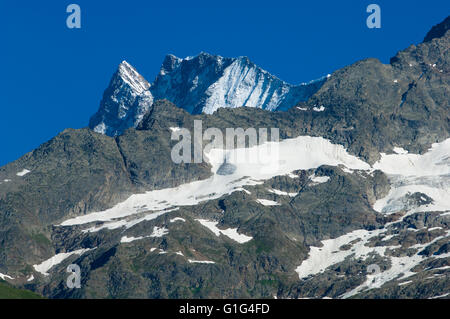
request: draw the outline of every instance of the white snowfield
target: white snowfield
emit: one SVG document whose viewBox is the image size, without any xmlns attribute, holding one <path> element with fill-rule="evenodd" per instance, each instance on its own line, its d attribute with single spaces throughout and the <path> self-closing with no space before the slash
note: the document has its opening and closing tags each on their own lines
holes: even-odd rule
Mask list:
<svg viewBox="0 0 450 319">
<path fill-rule="evenodd" d="M 7 279 L 13 280 L 14 278 L 8 275 L 0 273 L 0 279 L 4 280 Z"/>
<path fill-rule="evenodd" d="M 407 285 L 411 283 L 413 283 L 413 281 L 404 281 L 406 282 L 399 283 L 398 286 L 402 286 Z"/>
<path fill-rule="evenodd" d="M 129 237 L 125 235 L 126 236 L 122 236 L 120 242 L 123 243 L 128 243 L 143 239 L 148 238 L 162 237 L 168 234 L 168 229 L 164 227 L 160 227 L 154 226 L 153 230 L 151 234 L 147 236 L 140 236 L 136 237 L 132 236 Z"/>
<path fill-rule="evenodd" d="M 397 186 L 397 183 L 392 185 L 388 195 L 384 198 L 377 200 L 373 206 L 374 210 L 386 214 L 390 214 L 395 213 L 405 208 L 405 196 L 418 192 L 423 193 L 433 199 L 433 203 L 409 209 L 407 215 L 409 215 L 417 212 L 430 211 L 445 211 L 449 209 L 450 189 L 448 186 L 450 185 L 450 177 L 444 177 L 440 179 L 436 176 L 436 181 L 443 180 L 444 184 L 444 188 L 439 188 L 439 186 L 432 186 L 425 184 L 420 184 L 420 179 L 417 180 L 418 184 L 413 183 L 402 186 Z M 407 182 L 406 178 L 403 182 Z"/>
<path fill-rule="evenodd" d="M 17 176 L 22 177 L 31 172 L 31 171 L 27 169 L 23 169 L 23 170 L 19 172 L 16 174 Z"/>
<path fill-rule="evenodd" d="M 86 249 L 79 249 L 75 251 L 64 253 L 59 253 L 37 265 L 33 265 L 34 269 L 45 276 L 49 276 L 50 274 L 48 273 L 51 268 L 59 264 L 66 259 L 71 256 L 75 254 L 76 255 L 81 255 L 88 251 L 93 250 L 88 248 Z"/>
<path fill-rule="evenodd" d="M 315 176 L 315 174 L 314 174 L 310 176 L 309 175 L 309 179 L 313 182 L 313 185 L 316 185 L 328 182 L 330 179 L 330 177 L 328 176 Z"/>
<path fill-rule="evenodd" d="M 310 251 L 308 259 L 304 260 L 300 266 L 296 270 L 300 278 L 301 279 L 306 278 L 312 275 L 318 274 L 326 270 L 328 267 L 344 261 L 346 257 L 356 253 L 355 258 L 366 256 L 375 249 L 381 252 L 385 250 L 385 247 L 366 247 L 364 244 L 371 238 L 380 234 L 380 231 L 374 231 L 372 232 L 364 230 L 357 230 L 334 239 L 325 240 L 321 242 L 323 246 L 321 247 L 310 247 Z M 348 244 L 357 239 L 362 239 L 362 240 L 353 245 L 353 250 L 339 250 L 340 247 Z"/>
<path fill-rule="evenodd" d="M 325 107 L 323 105 L 319 107 L 313 107 L 313 111 L 317 112 L 321 112 L 325 111 Z"/>
<path fill-rule="evenodd" d="M 163 237 L 163 236 L 168 234 L 168 229 L 164 227 L 160 227 L 154 226 L 152 234 L 148 237 Z"/>
<path fill-rule="evenodd" d="M 446 293 L 446 294 L 435 296 L 429 299 L 435 299 L 444 298 L 448 296 L 449 294 L 450 296 L 450 293 Z"/>
<path fill-rule="evenodd" d="M 196 260 L 188 259 L 189 263 L 195 263 L 210 264 L 215 264 L 215 262 L 213 261 L 203 260 L 205 261 Z"/>
<path fill-rule="evenodd" d="M 153 230 L 151 234 L 147 236 L 140 236 L 136 237 L 130 236 L 131 237 L 126 236 L 122 236 L 120 242 L 123 243 L 128 243 L 139 240 L 147 238 L 162 237 L 168 234 L 168 229 L 164 227 L 160 227 L 154 226 Z"/>
<path fill-rule="evenodd" d="M 424 211 L 440 211 L 444 212 L 450 210 L 450 138 L 440 143 L 433 144 L 430 150 L 423 155 L 404 153 L 387 155 L 382 153 L 382 159 L 373 165 L 375 169 L 379 169 L 384 172 L 390 177 L 391 185 L 391 189 L 388 195 L 384 198 L 378 200 L 373 206 L 376 211 L 388 214 L 397 212 L 405 208 L 405 196 L 417 192 L 425 194 L 432 199 L 432 203 L 425 205 L 409 209 L 407 215 L 417 212 Z"/>
<path fill-rule="evenodd" d="M 183 218 L 179 217 L 174 217 L 176 218 L 172 218 L 170 221 L 170 223 L 174 223 L 178 221 L 182 222 L 186 222 L 187 221 Z"/>
<path fill-rule="evenodd" d="M 268 189 L 268 191 L 275 194 L 281 196 L 285 196 L 294 197 L 299 193 L 291 193 L 275 189 Z"/>
<path fill-rule="evenodd" d="M 124 236 L 122 237 L 120 242 L 123 243 L 128 243 L 138 240 L 143 239 L 146 237 L 138 236 L 140 237 L 135 237 L 131 236 L 131 237 Z"/>
<path fill-rule="evenodd" d="M 323 272 L 329 267 L 341 263 L 347 258 L 366 260 L 372 253 L 390 259 L 391 267 L 388 269 L 375 274 L 367 274 L 367 280 L 361 285 L 342 295 L 341 298 L 347 298 L 355 295 L 363 290 L 377 288 L 390 281 L 395 280 L 399 281 L 416 274 L 410 270 L 428 258 L 447 258 L 450 254 L 445 254 L 428 257 L 416 254 L 410 257 L 401 257 L 387 256 L 385 251 L 398 249 L 402 246 L 378 246 L 372 247 L 366 246 L 370 239 L 384 234 L 388 229 L 384 228 L 375 231 L 357 230 L 334 239 L 322 241 L 322 247 L 310 247 L 310 252 L 308 258 L 302 262 L 300 266 L 296 269 L 300 279 L 305 279 L 309 277 Z M 419 253 L 423 248 L 439 240 L 450 237 L 450 230 L 444 234 L 427 243 L 412 246 L 411 248 L 417 248 Z M 344 245 L 350 245 L 351 249 L 345 250 L 338 249 Z M 362 240 L 353 244 L 350 243 L 358 238 Z"/>
<path fill-rule="evenodd" d="M 370 239 L 379 236 L 385 236 L 382 241 L 387 241 L 396 235 L 383 235 L 407 216 L 416 212 L 431 211 L 444 212 L 441 216 L 448 215 L 450 208 L 450 138 L 438 144 L 433 144 L 431 149 L 423 155 L 411 154 L 404 150 L 398 148 L 394 150 L 397 154 L 386 155 L 382 154 L 381 160 L 374 164 L 373 168 L 381 170 L 387 174 L 391 183 L 391 190 L 387 196 L 375 202 L 374 209 L 382 213 L 389 214 L 407 209 L 406 213 L 400 220 L 386 224 L 384 228 L 373 231 L 357 230 L 334 239 L 322 241 L 322 247 L 311 247 L 308 258 L 297 267 L 296 271 L 301 279 L 323 272 L 329 267 L 337 264 L 348 258 L 352 258 L 365 260 L 370 254 L 376 254 L 389 259 L 391 264 L 390 268 L 375 274 L 367 274 L 367 279 L 363 284 L 342 295 L 341 298 L 347 298 L 355 295 L 363 291 L 381 287 L 387 282 L 395 280 L 402 280 L 416 274 L 410 270 L 428 258 L 449 258 L 449 253 L 427 257 L 418 254 L 421 250 L 439 240 L 450 239 L 450 229 L 444 234 L 427 243 L 419 244 L 409 247 L 417 249 L 417 253 L 409 257 L 397 257 L 385 255 L 386 251 L 398 248 L 397 246 L 382 246 L 370 247 L 366 245 Z M 408 206 L 405 197 L 417 192 L 422 193 L 433 200 L 430 204 L 425 196 L 419 196 L 424 201 L 424 205 Z M 340 250 L 341 245 L 351 245 L 350 250 Z M 429 228 L 428 231 L 442 229 L 442 227 Z M 361 239 L 357 243 L 350 244 L 354 239 Z M 401 284 L 407 285 L 407 281 Z"/>
<path fill-rule="evenodd" d="M 256 199 L 256 201 L 262 205 L 267 206 L 278 206 L 281 205 L 277 202 L 271 200 L 263 199 Z"/>
<path fill-rule="evenodd" d="M 151 191 L 141 194 L 134 194 L 124 201 L 111 208 L 104 211 L 96 212 L 66 220 L 60 226 L 79 225 L 99 221 L 107 222 L 103 225 L 90 228 L 85 231 L 97 231 L 104 228 L 111 229 L 123 227 L 129 228 L 142 221 L 156 218 L 178 207 L 183 206 L 195 205 L 201 202 L 218 198 L 236 191 L 242 191 L 244 186 L 261 184 L 265 180 L 278 175 L 287 175 L 293 178 L 299 177 L 291 173 L 296 170 L 316 168 L 322 165 L 341 166 L 350 170 L 374 170 L 367 163 L 347 153 L 343 146 L 333 144 L 327 140 L 319 137 L 300 136 L 296 138 L 284 140 L 278 143 L 272 142 L 246 149 L 227 150 L 213 149 L 205 155 L 213 167 L 211 172 L 215 173 L 226 157 L 228 162 L 235 165 L 236 169 L 232 175 L 214 175 L 208 179 L 185 184 L 172 188 Z M 373 207 L 378 211 L 389 208 L 387 204 L 404 195 L 415 187 L 416 191 L 421 191 L 435 200 L 436 209 L 446 207 L 446 198 L 449 198 L 448 178 L 444 177 L 450 173 L 449 157 L 450 139 L 438 144 L 434 144 L 432 149 L 424 155 L 406 154 L 383 155 L 382 159 L 373 166 L 389 174 L 393 172 L 408 174 L 410 184 L 419 186 L 404 186 L 394 187 L 386 198 L 379 200 Z M 250 158 L 261 158 L 261 154 L 270 154 L 271 150 L 277 150 L 277 156 L 267 157 L 270 161 L 264 161 L 249 163 L 242 161 L 242 154 L 250 154 Z M 434 178 L 444 175 L 441 184 L 429 186 L 423 180 L 427 174 L 432 174 Z M 144 217 L 136 220 L 124 220 L 129 216 L 147 211 L 152 212 Z M 414 167 L 420 167 L 416 172 L 420 176 L 420 181 L 414 180 L 415 176 L 410 175 L 414 172 Z M 317 182 L 325 182 L 325 177 L 312 177 Z M 397 164 L 402 161 L 402 165 Z"/>
<path fill-rule="evenodd" d="M 392 154 L 388 155 L 381 153 L 382 157 L 378 162 L 373 165 L 373 169 L 378 169 L 387 174 L 409 176 L 433 176 L 450 174 L 450 138 L 440 143 L 435 143 L 428 152 L 422 155 L 416 154 L 412 154 L 400 152 L 402 154 Z"/>
<path fill-rule="evenodd" d="M 160 216 L 170 212 L 178 210 L 180 208 L 176 208 L 159 211 L 154 212 L 147 214 L 142 217 L 137 218 L 129 220 L 127 219 L 122 219 L 115 221 L 107 222 L 100 226 L 94 226 L 90 228 L 84 230 L 81 232 L 95 232 L 99 231 L 103 229 L 109 229 L 111 230 L 123 227 L 126 229 L 128 229 L 141 222 L 146 221 L 154 220 Z"/>
<path fill-rule="evenodd" d="M 218 237 L 222 234 L 237 242 L 242 244 L 247 242 L 254 238 L 243 234 L 239 234 L 237 231 L 237 228 L 230 228 L 223 230 L 218 228 L 217 226 L 218 222 L 206 220 L 204 219 L 197 219 L 200 223 L 211 231 Z"/>
<path fill-rule="evenodd" d="M 175 254 L 180 256 L 185 257 L 185 256 L 182 251 L 178 251 L 174 252 L 166 251 L 159 249 L 158 255 L 166 255 Z M 187 258 L 186 260 L 190 263 L 203 264 L 215 264 L 215 262 L 214 261 L 204 260 L 196 260 Z M 151 247 L 150 252 L 152 252 L 156 251 L 156 248 L 152 248 Z M 142 237 L 140 238 L 133 239 L 135 240 L 144 238 L 146 237 Z M 129 241 L 126 242 L 131 242 L 130 238 Z"/>
<path fill-rule="evenodd" d="M 434 255 L 430 257 L 423 256 L 416 253 L 415 255 L 402 257 L 398 257 L 390 256 L 391 267 L 388 269 L 375 274 L 368 274 L 365 282 L 359 286 L 344 294 L 340 297 L 345 298 L 353 296 L 362 291 L 381 287 L 386 283 L 393 280 L 399 281 L 410 277 L 416 274 L 412 269 L 426 259 L 433 259 L 448 258 L 450 254 Z M 450 234 L 448 230 L 445 235 L 436 238 L 428 243 L 416 245 L 412 246 L 419 251 L 440 239 L 449 238 Z M 379 255 L 385 256 L 384 251 Z M 387 249 L 391 248 L 391 249 L 396 247 L 387 247 Z"/>
</svg>

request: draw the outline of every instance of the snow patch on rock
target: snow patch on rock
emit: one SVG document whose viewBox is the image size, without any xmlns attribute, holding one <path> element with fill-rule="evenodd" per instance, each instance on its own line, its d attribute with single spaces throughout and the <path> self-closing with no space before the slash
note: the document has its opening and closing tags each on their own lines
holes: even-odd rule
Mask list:
<svg viewBox="0 0 450 319">
<path fill-rule="evenodd" d="M 197 219 L 198 222 L 207 228 L 211 231 L 218 237 L 222 234 L 237 242 L 242 244 L 247 242 L 253 239 L 253 237 L 247 236 L 243 234 L 239 234 L 237 231 L 237 228 L 230 228 L 222 230 L 217 227 L 218 222 L 211 221 L 203 219 Z"/>
</svg>

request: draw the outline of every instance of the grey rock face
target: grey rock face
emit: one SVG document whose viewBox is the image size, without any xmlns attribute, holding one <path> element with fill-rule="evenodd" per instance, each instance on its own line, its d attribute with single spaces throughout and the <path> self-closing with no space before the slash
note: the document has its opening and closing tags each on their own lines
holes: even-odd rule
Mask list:
<svg viewBox="0 0 450 319">
<path fill-rule="evenodd" d="M 427 34 L 424 40 L 424 42 L 428 42 L 435 38 L 439 38 L 444 36 L 446 32 L 450 29 L 450 16 L 449 16 L 442 22 L 433 27 Z"/>
<path fill-rule="evenodd" d="M 364 60 L 335 72 L 311 98 L 282 113 L 252 108 L 221 108 L 210 114 L 192 114 L 166 100 L 149 101 L 138 122 L 127 111 L 127 105 L 143 102 L 142 93 L 151 89 L 131 67 L 124 63 L 112 81 L 111 90 L 104 99 L 114 119 L 120 114 L 134 125 L 115 138 L 116 131 L 106 131 L 100 134 L 88 129 L 74 130 L 69 129 L 18 160 L 0 168 L 0 273 L 12 276 L 14 285 L 31 289 L 52 298 L 271 298 L 323 297 L 406 298 L 428 298 L 445 295 L 449 290 L 449 216 L 441 211 L 433 211 L 427 207 L 435 202 L 433 196 L 415 190 L 389 203 L 395 210 L 381 213 L 373 209 L 375 201 L 385 197 L 394 186 L 409 185 L 401 175 L 398 180 L 379 171 L 347 170 L 342 167 L 323 165 L 314 169 L 293 171 L 290 175 L 276 176 L 215 199 L 206 200 L 196 205 L 176 207 L 163 215 L 141 205 L 135 215 L 108 221 L 92 220 L 82 225 L 60 225 L 65 220 L 110 208 L 135 194 L 169 188 L 212 177 L 211 168 L 207 163 L 176 165 L 170 160 L 172 127 L 184 127 L 192 132 L 194 120 L 202 120 L 203 128 L 216 127 L 224 132 L 227 127 L 279 128 L 281 140 L 304 135 L 325 137 L 372 164 L 380 157 L 380 152 L 391 153 L 394 146 L 421 153 L 450 136 L 449 101 L 449 33 L 401 51 L 386 66 L 375 59 Z M 352 238 L 339 247 L 333 247 L 332 254 L 348 252 L 346 257 L 320 272 L 307 278 L 300 278 L 296 270 L 315 248 L 321 248 L 323 241 L 345 236 L 355 230 L 367 236 Z M 366 282 L 367 267 L 374 263 L 387 272 L 405 262 L 396 258 L 421 258 L 405 279 L 394 278 L 380 286 L 347 294 Z M 33 266 L 61 252 L 72 252 L 80 249 L 92 249 L 81 255 L 74 254 L 49 270 L 49 276 L 41 275 Z M 84 275 L 81 289 L 66 290 L 66 266 L 72 263 L 79 264 Z M 214 233 L 200 223 L 199 219 L 216 220 L 218 229 L 235 231 L 253 238 L 240 244 L 223 233 Z M 181 67 L 183 61 L 169 56 L 163 64 L 164 73 L 175 74 Z M 445 188 L 447 177 L 425 176 L 419 185 Z M 370 249 L 383 253 L 354 258 L 359 249 Z M 218 173 L 229 174 L 234 170 L 225 160 Z M 258 199 L 275 202 L 274 206 L 264 206 Z M 326 178 L 326 182 L 314 182 L 310 176 Z M 405 216 L 406 212 L 417 208 L 422 210 Z M 30 282 L 26 280 L 32 275 L 36 278 Z M 216 71 L 204 69 L 210 75 Z"/>
</svg>

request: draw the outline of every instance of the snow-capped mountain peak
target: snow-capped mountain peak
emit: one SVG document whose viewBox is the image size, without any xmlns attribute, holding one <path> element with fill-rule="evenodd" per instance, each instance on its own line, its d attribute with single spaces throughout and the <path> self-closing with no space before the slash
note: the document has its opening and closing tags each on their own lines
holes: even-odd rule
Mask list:
<svg viewBox="0 0 450 319">
<path fill-rule="evenodd" d="M 127 62 L 122 61 L 113 76 L 108 87 L 105 91 L 101 102 L 99 111 L 90 119 L 89 127 L 99 133 L 106 134 L 112 136 L 119 134 L 127 128 L 137 125 L 139 121 L 142 117 L 141 113 L 146 111 L 153 101 L 149 92 L 150 85 L 143 76 L 138 73 L 136 69 Z"/>
<path fill-rule="evenodd" d="M 137 126 L 143 115 L 155 100 L 166 99 L 178 106 L 193 114 L 205 113 L 211 114 L 221 107 L 234 108 L 244 106 L 265 109 L 271 111 L 288 109 L 300 102 L 306 100 L 319 89 L 326 80 L 326 77 L 306 84 L 292 85 L 283 81 L 251 62 L 248 57 L 228 58 L 203 52 L 195 56 L 187 57 L 183 59 L 170 54 L 165 57 L 159 73 L 151 85 L 139 74 L 135 68 L 125 61 L 121 63 L 108 88 L 105 93 L 98 112 L 91 118 L 90 127 L 98 132 L 110 135 L 117 135 L 122 133 L 125 128 Z"/>
<path fill-rule="evenodd" d="M 126 82 L 136 93 L 141 94 L 145 91 L 149 89 L 150 85 L 136 70 L 133 66 L 131 66 L 128 62 L 124 60 L 119 66 L 118 71 L 118 73 L 124 82 Z"/>
<path fill-rule="evenodd" d="M 171 72 L 181 63 L 182 59 L 181 59 L 177 57 L 172 54 L 168 54 L 165 58 L 161 67 L 159 75 L 164 75 Z"/>
</svg>

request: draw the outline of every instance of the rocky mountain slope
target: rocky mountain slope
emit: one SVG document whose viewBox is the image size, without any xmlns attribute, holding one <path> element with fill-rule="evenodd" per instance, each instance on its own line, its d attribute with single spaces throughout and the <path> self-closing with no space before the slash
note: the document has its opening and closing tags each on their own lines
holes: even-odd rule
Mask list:
<svg viewBox="0 0 450 319">
<path fill-rule="evenodd" d="M 447 20 L 431 29 L 424 42 L 401 51 L 386 65 L 375 59 L 362 60 L 335 72 L 306 101 L 296 102 L 286 111 L 272 112 L 262 107 L 219 108 L 212 113 L 196 111 L 194 95 L 172 92 L 182 107 L 167 100 L 154 100 L 152 88 L 129 64 L 122 63 L 102 101 L 111 112 L 110 126 L 105 125 L 100 134 L 91 129 L 67 130 L 16 161 L 0 168 L 0 278 L 19 288 L 28 288 L 50 298 L 204 298 L 261 297 L 274 298 L 448 298 L 450 289 L 450 200 L 450 76 L 450 33 Z M 204 129 L 215 127 L 225 132 L 227 128 L 280 128 L 279 154 L 267 163 L 240 163 L 235 157 L 243 150 L 219 149 L 204 152 L 208 162 L 176 164 L 171 160 L 172 134 L 184 127 L 193 133 L 194 120 L 201 120 Z M 186 66 L 200 59 L 217 59 L 206 54 L 183 61 L 169 55 L 162 68 L 166 74 L 196 74 Z M 81 289 L 69 289 L 66 284 L 68 265 L 73 263 L 81 267 Z M 259 152 L 265 145 L 255 145 L 251 152 Z M 165 84 L 176 80 L 167 76 Z M 223 64 L 240 61 L 231 59 Z"/>
<path fill-rule="evenodd" d="M 129 127 L 136 127 L 155 100 L 166 99 L 193 114 L 205 113 L 211 114 L 219 108 L 234 108 L 244 106 L 269 110 L 286 110 L 301 101 L 305 101 L 320 88 L 326 78 L 320 79 L 307 84 L 291 85 L 279 79 L 252 63 L 247 57 L 231 58 L 226 58 L 201 52 L 198 56 L 181 59 L 172 55 L 167 55 L 162 65 L 160 72 L 153 83 L 149 84 L 134 68 L 125 61 L 121 63 L 105 92 L 98 111 L 91 119 L 89 127 L 97 132 L 113 136 L 120 134 Z"/>
</svg>

